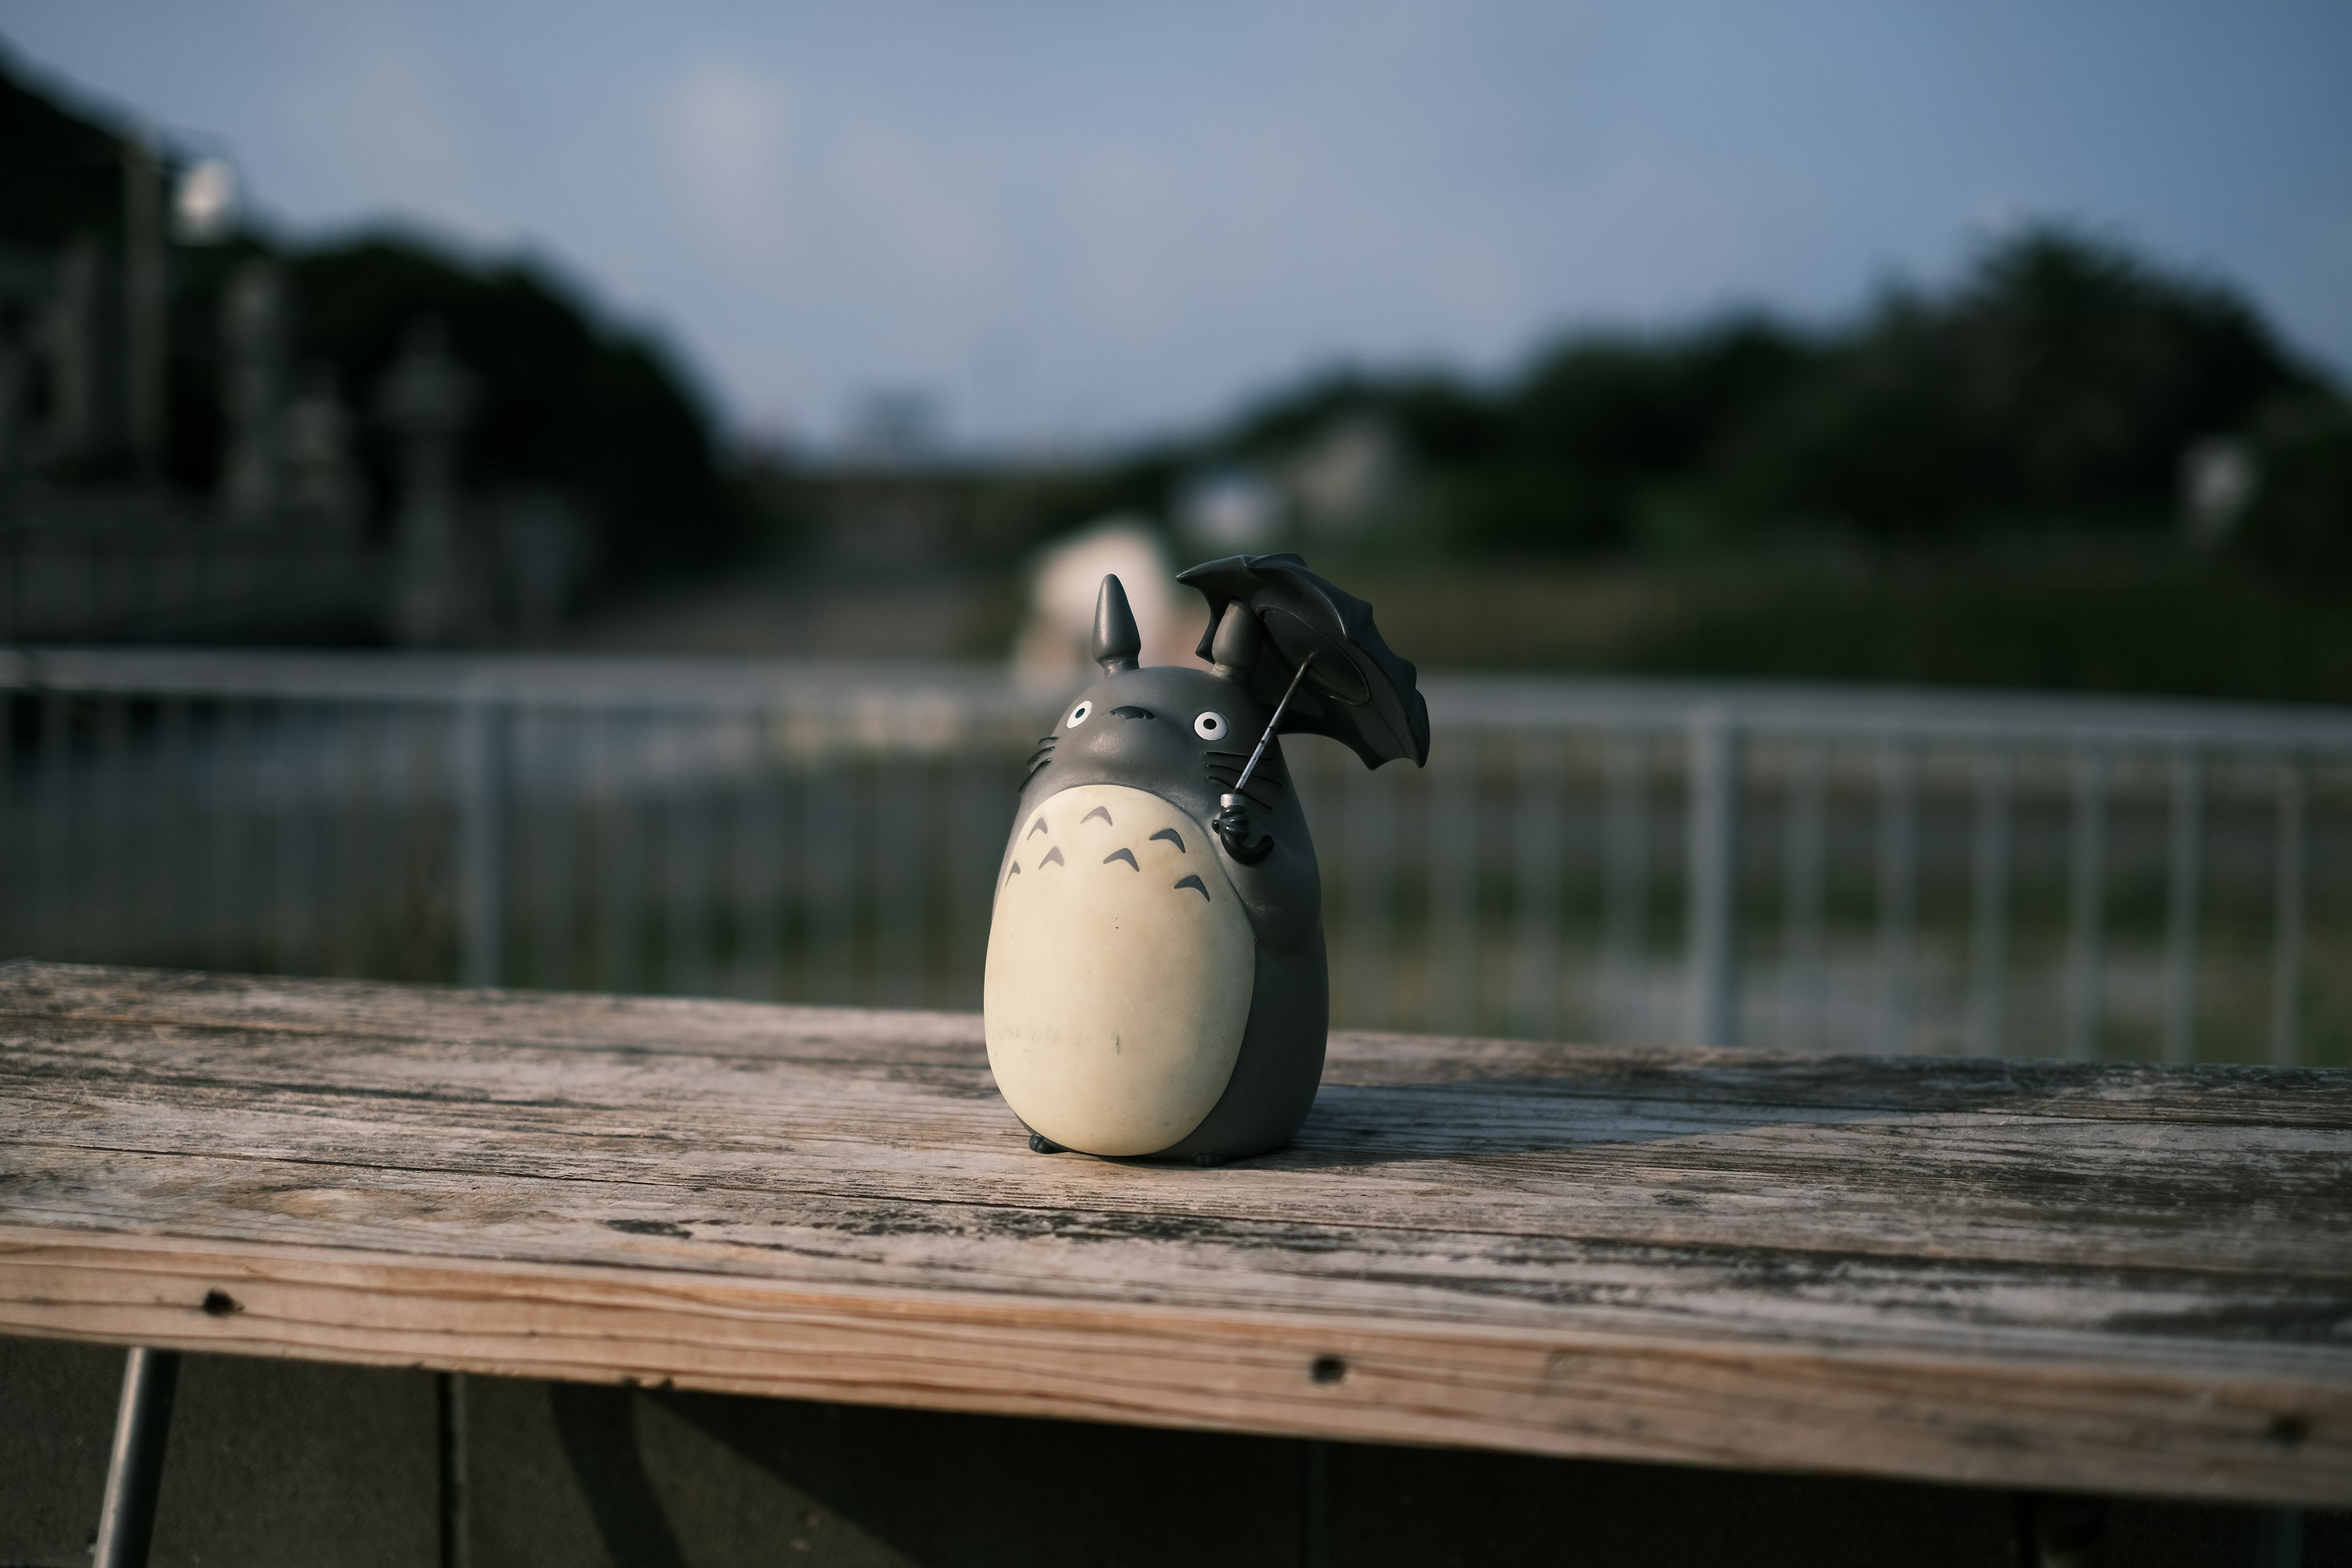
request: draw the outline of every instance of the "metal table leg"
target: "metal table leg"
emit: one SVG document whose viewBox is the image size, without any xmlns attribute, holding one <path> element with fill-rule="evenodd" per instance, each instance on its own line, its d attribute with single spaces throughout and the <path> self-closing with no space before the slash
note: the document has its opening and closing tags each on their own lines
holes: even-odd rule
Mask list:
<svg viewBox="0 0 2352 1568">
<path fill-rule="evenodd" d="M 129 1351 L 105 1491 L 93 1553 L 93 1568 L 144 1568 L 148 1561 L 180 1359 L 180 1352 L 139 1348 Z"/>
<path fill-rule="evenodd" d="M 467 1394 L 466 1374 L 442 1372 L 436 1378 L 439 1417 L 439 1454 L 441 1568 L 468 1568 L 471 1563 L 467 1407 Z"/>
<path fill-rule="evenodd" d="M 2013 1500 L 2014 1532 L 2011 1560 L 2021 1568 L 2097 1568 L 2105 1561 L 2105 1543 L 2107 1506 L 2103 1499 L 2063 1494 L 2019 1493 Z"/>
</svg>

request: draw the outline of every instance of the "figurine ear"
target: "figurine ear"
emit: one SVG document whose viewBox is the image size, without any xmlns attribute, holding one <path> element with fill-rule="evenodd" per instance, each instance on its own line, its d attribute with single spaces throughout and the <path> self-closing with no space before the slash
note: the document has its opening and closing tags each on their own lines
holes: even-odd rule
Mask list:
<svg viewBox="0 0 2352 1568">
<path fill-rule="evenodd" d="M 1237 600 L 1229 602 L 1216 627 L 1210 650 L 1214 674 L 1245 684 L 1259 658 L 1260 629 L 1255 613 Z"/>
<path fill-rule="evenodd" d="M 1092 656 L 1108 675 L 1138 668 L 1141 638 L 1124 590 L 1116 575 L 1105 575 L 1099 593 L 1094 625 Z"/>
</svg>

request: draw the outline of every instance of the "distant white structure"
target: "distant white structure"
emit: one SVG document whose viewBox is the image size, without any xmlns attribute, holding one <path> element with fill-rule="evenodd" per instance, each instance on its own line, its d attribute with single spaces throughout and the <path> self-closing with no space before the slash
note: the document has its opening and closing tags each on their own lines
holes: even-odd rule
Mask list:
<svg viewBox="0 0 2352 1568">
<path fill-rule="evenodd" d="M 173 195 L 173 215 L 176 236 L 184 244 L 207 244 L 226 237 L 237 215 L 238 201 L 236 176 L 231 165 L 220 158 L 206 158 L 188 165 L 180 175 Z"/>
<path fill-rule="evenodd" d="M 1199 665 L 1192 652 L 1205 624 L 1205 607 L 1198 595 L 1178 584 L 1159 536 L 1140 517 L 1115 514 L 1051 546 L 1039 559 L 1032 578 L 1029 613 L 1018 635 L 1013 653 L 1014 675 L 1026 690 L 1056 695 L 1083 686 L 1092 670 L 1088 656 L 1097 599 L 1104 575 L 1118 576 L 1142 636 L 1142 663 Z"/>
<path fill-rule="evenodd" d="M 2210 549 L 2225 542 L 2260 489 L 2261 474 L 2256 458 L 2245 440 L 2216 437 L 2194 443 L 2184 452 L 2179 473 L 2183 520 L 2193 542 Z"/>
<path fill-rule="evenodd" d="M 1187 534 L 1206 545 L 1238 552 L 1262 551 L 1276 541 L 1285 521 L 1285 504 L 1280 490 L 1255 467 L 1230 464 L 1204 471 L 1185 486 L 1177 504 L 1178 522 Z"/>
</svg>

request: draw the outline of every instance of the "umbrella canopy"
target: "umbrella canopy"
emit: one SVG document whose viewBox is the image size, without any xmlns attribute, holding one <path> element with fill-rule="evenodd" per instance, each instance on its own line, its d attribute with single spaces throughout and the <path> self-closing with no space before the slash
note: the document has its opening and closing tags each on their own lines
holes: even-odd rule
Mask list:
<svg viewBox="0 0 2352 1568">
<path fill-rule="evenodd" d="M 1194 566 L 1178 574 L 1178 580 L 1201 591 L 1209 603 L 1209 628 L 1199 645 L 1199 657 L 1210 659 L 1229 605 L 1239 603 L 1253 612 L 1261 633 L 1258 655 L 1243 676 L 1253 696 L 1270 707 L 1279 700 L 1304 662 L 1307 670 L 1282 719 L 1283 731 L 1320 733 L 1349 746 L 1371 768 L 1401 757 L 1424 765 L 1431 742 L 1426 703 L 1417 689 L 1415 666 L 1389 648 L 1374 625 L 1371 606 L 1307 570 L 1300 556 L 1282 554 L 1234 556 Z"/>
</svg>

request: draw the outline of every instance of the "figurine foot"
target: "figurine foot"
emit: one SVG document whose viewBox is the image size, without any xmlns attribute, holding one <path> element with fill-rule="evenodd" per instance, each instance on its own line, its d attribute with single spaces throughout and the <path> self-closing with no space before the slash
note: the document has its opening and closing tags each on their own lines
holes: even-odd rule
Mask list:
<svg viewBox="0 0 2352 1568">
<path fill-rule="evenodd" d="M 1033 1131 L 1028 1140 L 1030 1149 L 1035 1152 L 1046 1154 L 1055 1154 L 1066 1152 L 1064 1146 L 1057 1144 Z"/>
</svg>

